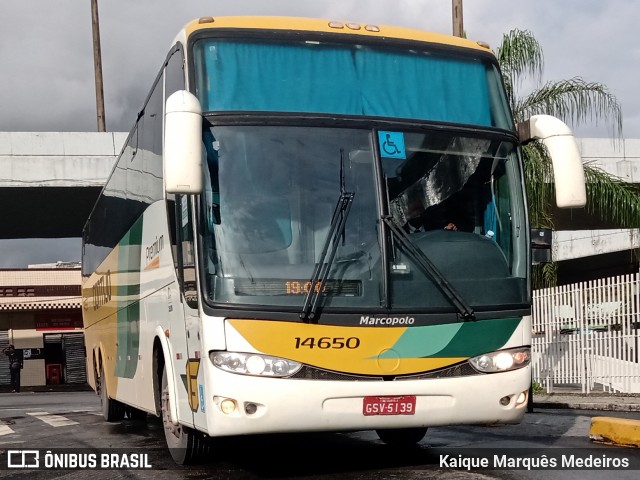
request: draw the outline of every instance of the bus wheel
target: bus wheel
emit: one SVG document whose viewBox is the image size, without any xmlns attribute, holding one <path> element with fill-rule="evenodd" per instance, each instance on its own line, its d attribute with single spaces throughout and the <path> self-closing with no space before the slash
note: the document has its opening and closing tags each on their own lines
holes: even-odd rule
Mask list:
<svg viewBox="0 0 640 480">
<path fill-rule="evenodd" d="M 108 395 L 105 378 L 104 367 L 101 367 L 100 376 L 97 383 L 100 397 L 102 414 L 106 422 L 113 422 L 122 420 L 124 418 L 125 410 L 124 406 L 122 403 L 110 398 Z"/>
<path fill-rule="evenodd" d="M 125 411 L 125 415 L 129 420 L 141 422 L 145 421 L 147 417 L 147 412 L 141 410 L 134 407 L 126 407 Z"/>
<path fill-rule="evenodd" d="M 162 417 L 163 424 L 166 442 L 173 460 L 180 465 L 184 465 L 194 463 L 201 459 L 207 451 L 207 438 L 202 434 L 182 425 L 174 425 L 170 416 L 170 400 L 168 386 L 167 372 L 165 367 L 162 376 L 162 386 L 161 395 Z"/>
<path fill-rule="evenodd" d="M 386 444 L 392 446 L 409 446 L 419 442 L 425 437 L 427 430 L 426 426 L 419 428 L 391 429 L 385 429 L 375 430 L 380 439 Z"/>
</svg>

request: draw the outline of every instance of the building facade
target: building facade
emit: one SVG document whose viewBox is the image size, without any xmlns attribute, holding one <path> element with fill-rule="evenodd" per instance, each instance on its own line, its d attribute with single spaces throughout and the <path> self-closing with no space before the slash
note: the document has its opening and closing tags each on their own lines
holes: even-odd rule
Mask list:
<svg viewBox="0 0 640 480">
<path fill-rule="evenodd" d="M 22 353 L 24 361 L 21 376 L 22 387 L 62 384 L 86 384 L 86 366 L 81 307 L 81 271 L 78 264 L 63 264 L 59 263 L 35 268 L 0 270 L 0 352 L 11 343 Z M 8 385 L 10 380 L 8 363 L 6 355 L 0 355 L 0 386 Z"/>
</svg>

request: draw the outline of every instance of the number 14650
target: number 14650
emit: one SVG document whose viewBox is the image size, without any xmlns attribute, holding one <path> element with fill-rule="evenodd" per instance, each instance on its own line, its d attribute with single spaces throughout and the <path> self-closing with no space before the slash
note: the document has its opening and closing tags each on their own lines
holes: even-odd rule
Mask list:
<svg viewBox="0 0 640 480">
<path fill-rule="evenodd" d="M 356 337 L 321 337 L 317 338 L 313 337 L 308 337 L 304 338 L 300 337 L 295 337 L 295 349 L 307 348 L 311 349 L 315 348 L 324 349 L 341 349 L 345 348 L 350 349 L 357 349 L 360 345 L 360 339 Z"/>
</svg>

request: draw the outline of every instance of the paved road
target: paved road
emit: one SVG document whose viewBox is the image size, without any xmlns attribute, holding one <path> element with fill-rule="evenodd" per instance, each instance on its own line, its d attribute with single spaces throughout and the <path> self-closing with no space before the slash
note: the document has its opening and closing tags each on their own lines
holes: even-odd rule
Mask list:
<svg viewBox="0 0 640 480">
<path fill-rule="evenodd" d="M 64 448 L 66 452 L 95 452 L 121 448 L 129 452 L 148 452 L 153 471 L 127 471 L 99 470 L 91 472 L 91 480 L 125 478 L 161 480 L 180 477 L 194 480 L 208 478 L 325 478 L 370 479 L 394 477 L 400 479 L 426 478 L 435 476 L 445 479 L 594 479 L 603 477 L 603 471 L 538 471 L 452 468 L 451 462 L 442 463 L 442 454 L 452 459 L 480 448 L 492 455 L 505 455 L 509 458 L 521 458 L 521 451 L 514 448 L 524 448 L 527 455 L 538 458 L 556 451 L 548 447 L 572 449 L 566 452 L 591 453 L 599 458 L 603 456 L 628 458 L 640 465 L 640 450 L 595 445 L 587 439 L 591 417 L 603 413 L 594 411 L 544 409 L 527 415 L 522 425 L 501 427 L 464 427 L 432 428 L 417 448 L 400 450 L 391 448 L 381 443 L 373 432 L 341 434 L 277 435 L 231 439 L 214 449 L 215 460 L 207 464 L 178 469 L 172 462 L 164 448 L 162 425 L 157 419 L 149 417 L 146 422 L 124 421 L 111 424 L 105 423 L 99 413 L 99 401 L 93 392 L 66 392 L 62 393 L 42 393 L 0 394 L 0 452 L 12 449 L 49 449 Z M 19 480 L 32 480 L 60 478 L 71 480 L 87 478 L 87 471 L 44 471 L 0 470 L 0 477 Z M 637 471 L 615 471 L 615 479 L 638 479 Z M 628 418 L 638 417 L 636 412 L 617 414 Z M 0 454 L 0 466 L 6 466 L 6 460 Z"/>
</svg>

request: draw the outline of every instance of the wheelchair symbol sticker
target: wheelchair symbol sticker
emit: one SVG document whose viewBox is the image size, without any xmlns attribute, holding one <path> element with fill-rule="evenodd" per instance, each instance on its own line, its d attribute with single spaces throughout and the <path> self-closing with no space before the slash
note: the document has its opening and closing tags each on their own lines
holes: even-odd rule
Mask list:
<svg viewBox="0 0 640 480">
<path fill-rule="evenodd" d="M 402 132 L 378 131 L 380 151 L 380 155 L 387 158 L 406 159 L 405 144 L 404 139 L 404 135 Z"/>
</svg>

